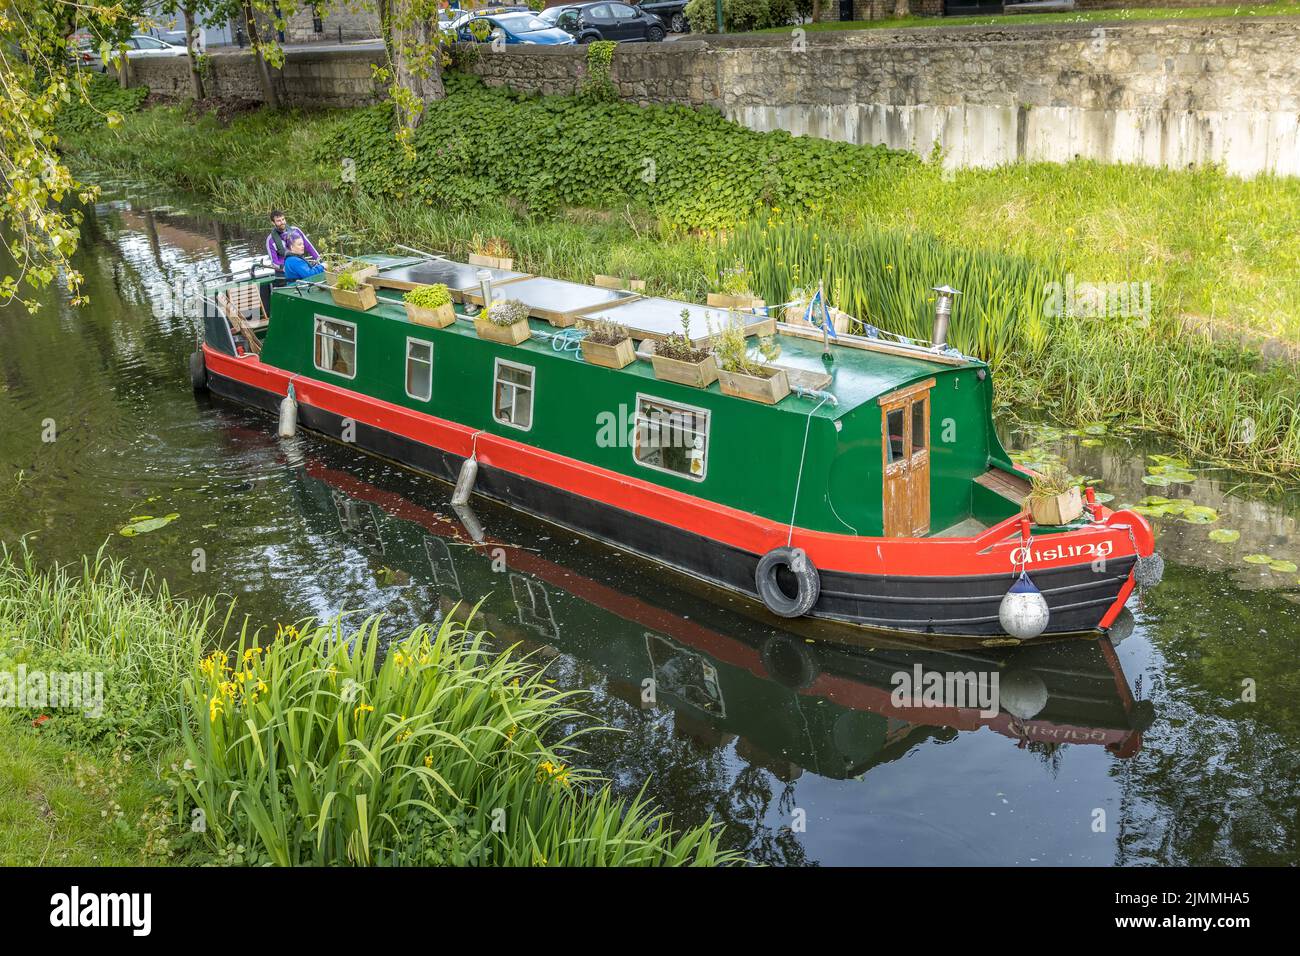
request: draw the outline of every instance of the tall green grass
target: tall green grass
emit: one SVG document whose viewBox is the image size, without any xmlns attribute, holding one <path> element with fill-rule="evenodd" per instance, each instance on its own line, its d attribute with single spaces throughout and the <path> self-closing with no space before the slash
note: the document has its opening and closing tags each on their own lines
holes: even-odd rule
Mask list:
<svg viewBox="0 0 1300 956">
<path fill-rule="evenodd" d="M 179 812 L 198 808 L 214 849 L 234 844 L 248 848 L 250 858 L 280 865 L 391 864 L 590 865 L 707 865 L 739 861 L 736 855 L 719 848 L 717 827 L 708 824 L 678 833 L 642 799 L 624 805 L 591 772 L 576 768 L 576 735 L 564 729 L 586 719 L 573 705 L 576 695 L 550 689 L 541 670 L 524 660 L 490 651 L 479 634 L 449 616 L 437 629 L 423 627 L 385 648 L 378 617 L 349 630 L 339 621 L 294 627 L 268 643 L 246 632 L 232 654 L 211 654 L 183 687 L 187 704 L 183 734 L 188 757 Z"/>
<path fill-rule="evenodd" d="M 212 599 L 183 600 L 172 597 L 165 581 L 156 581 L 146 573 L 132 579 L 121 561 L 109 559 L 102 550 L 84 559 L 80 568 L 59 567 L 42 571 L 33 552 L 24 545 L 14 550 L 0 543 L 0 656 L 53 670 L 98 670 L 106 672 L 106 708 L 102 719 L 60 712 L 54 715 L 54 724 L 79 739 L 93 741 L 127 735 L 146 747 L 171 735 L 179 724 L 181 711 L 180 682 L 219 623 Z"/>
</svg>

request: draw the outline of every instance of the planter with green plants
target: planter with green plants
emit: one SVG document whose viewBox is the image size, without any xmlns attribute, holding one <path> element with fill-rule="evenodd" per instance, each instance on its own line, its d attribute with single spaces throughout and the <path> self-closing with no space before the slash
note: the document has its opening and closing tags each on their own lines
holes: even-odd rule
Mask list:
<svg viewBox="0 0 1300 956">
<path fill-rule="evenodd" d="M 750 287 L 750 277 L 743 264 L 737 259 L 735 267 L 720 274 L 720 291 L 707 293 L 706 301 L 709 306 L 728 309 L 757 310 L 765 308 L 765 301 L 754 294 Z"/>
<path fill-rule="evenodd" d="M 471 244 L 472 251 L 469 257 L 469 264 L 479 266 L 507 270 L 513 269 L 513 253 L 506 241 L 500 238 L 492 237 L 485 239 L 476 235 Z"/>
<path fill-rule="evenodd" d="M 689 310 L 682 309 L 682 332 L 669 334 L 656 344 L 652 359 L 652 365 L 656 378 L 696 388 L 706 388 L 718 379 L 718 372 L 713 353 L 710 349 L 694 346 L 689 335 Z"/>
<path fill-rule="evenodd" d="M 719 369 L 718 375 L 721 391 L 728 395 L 768 404 L 777 404 L 791 392 L 786 371 L 770 364 L 780 355 L 780 346 L 773 337 L 762 337 L 758 343 L 759 358 L 750 358 L 745 330 L 734 320 L 713 336 L 715 352 Z"/>
<path fill-rule="evenodd" d="M 613 369 L 621 369 L 632 363 L 636 357 L 634 344 L 625 326 L 612 321 L 599 319 L 589 323 L 585 322 L 579 324 L 586 332 L 581 345 L 582 357 L 587 363 Z"/>
<path fill-rule="evenodd" d="M 444 284 L 439 283 L 428 285 L 420 285 L 406 292 L 403 297 L 408 318 L 415 324 L 436 328 L 444 328 L 453 324 L 456 319 L 449 288 Z"/>
<path fill-rule="evenodd" d="M 1059 468 L 1043 473 L 1035 474 L 1031 481 L 1031 489 L 1025 501 L 1032 519 L 1036 525 L 1051 526 L 1065 525 L 1080 517 L 1084 511 L 1078 481 Z"/>
<path fill-rule="evenodd" d="M 477 315 L 474 322 L 477 335 L 482 339 L 508 345 L 517 345 L 531 337 L 528 307 L 518 300 L 494 300 Z"/>
<path fill-rule="evenodd" d="M 339 274 L 333 283 L 329 286 L 333 300 L 336 304 L 361 311 L 366 311 L 377 306 L 377 297 L 375 288 L 364 281 L 358 279 L 355 273 L 344 272 Z"/>
<path fill-rule="evenodd" d="M 324 282 L 328 285 L 334 286 L 343 274 L 350 274 L 359 282 L 363 283 L 372 276 L 377 275 L 379 270 L 378 266 L 357 260 L 344 259 L 336 261 L 328 258 L 325 264 Z"/>
</svg>

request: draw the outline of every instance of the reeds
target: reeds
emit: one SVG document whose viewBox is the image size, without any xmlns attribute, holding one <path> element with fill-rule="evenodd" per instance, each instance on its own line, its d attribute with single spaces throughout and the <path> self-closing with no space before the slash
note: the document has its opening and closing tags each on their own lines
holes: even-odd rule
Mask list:
<svg viewBox="0 0 1300 956">
<path fill-rule="evenodd" d="M 738 859 L 719 847 L 717 829 L 710 823 L 678 834 L 642 800 L 618 801 L 591 772 L 574 767 L 576 735 L 565 729 L 585 720 L 572 693 L 550 689 L 540 670 L 525 660 L 492 652 L 479 634 L 449 616 L 438 628 L 422 627 L 385 648 L 378 617 L 351 628 L 340 621 L 291 627 L 269 642 L 246 630 L 233 653 L 209 655 L 183 687 L 187 703 L 183 734 L 188 760 L 181 777 L 180 814 L 199 808 L 214 849 L 234 843 L 249 848 L 254 858 L 280 865 L 455 864 L 552 865 L 717 864 Z"/>
</svg>

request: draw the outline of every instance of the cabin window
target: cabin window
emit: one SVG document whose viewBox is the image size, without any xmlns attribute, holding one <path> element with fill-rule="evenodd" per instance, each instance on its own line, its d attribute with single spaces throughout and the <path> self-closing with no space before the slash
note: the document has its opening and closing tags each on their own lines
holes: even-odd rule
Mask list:
<svg viewBox="0 0 1300 956">
<path fill-rule="evenodd" d="M 926 401 L 914 401 L 911 405 L 911 414 L 912 418 L 911 429 L 911 455 L 925 450 L 927 438 L 926 429 Z"/>
<path fill-rule="evenodd" d="M 315 320 L 315 364 L 318 369 L 354 379 L 356 373 L 356 326 L 352 323 L 317 316 Z"/>
<path fill-rule="evenodd" d="M 497 358 L 495 368 L 493 414 L 497 421 L 523 430 L 529 430 L 532 424 L 533 414 L 534 371 L 532 367 L 514 364 Z"/>
<path fill-rule="evenodd" d="M 888 464 L 903 460 L 906 456 L 905 437 L 904 431 L 905 421 L 905 413 L 903 407 L 887 411 L 888 459 Z"/>
<path fill-rule="evenodd" d="M 709 413 L 702 409 L 672 404 L 644 396 L 638 396 L 634 457 L 642 465 L 680 475 L 696 480 L 703 480 L 706 471 Z"/>
<path fill-rule="evenodd" d="M 432 343 L 408 337 L 406 359 L 406 394 L 411 398 L 421 401 L 429 401 L 431 397 L 433 360 L 433 348 Z"/>
</svg>

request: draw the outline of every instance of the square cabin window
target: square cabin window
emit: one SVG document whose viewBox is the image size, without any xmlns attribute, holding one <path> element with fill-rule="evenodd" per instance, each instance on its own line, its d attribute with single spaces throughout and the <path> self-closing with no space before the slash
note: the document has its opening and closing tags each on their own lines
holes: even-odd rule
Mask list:
<svg viewBox="0 0 1300 956">
<path fill-rule="evenodd" d="M 533 423 L 534 371 L 532 367 L 514 364 L 498 358 L 495 364 L 493 414 L 497 422 L 528 431 Z"/>
<path fill-rule="evenodd" d="M 680 475 L 697 481 L 705 479 L 709 420 L 708 412 L 702 409 L 678 405 L 638 395 L 634 455 L 635 460 L 644 466 Z"/>
<path fill-rule="evenodd" d="M 348 378 L 354 378 L 356 374 L 356 326 L 349 322 L 317 316 L 315 320 L 315 334 L 314 359 L 316 368 Z"/>
<path fill-rule="evenodd" d="M 433 362 L 433 348 L 432 343 L 416 339 L 407 339 L 406 368 L 406 394 L 411 398 L 421 401 L 429 401 L 431 397 Z"/>
</svg>

